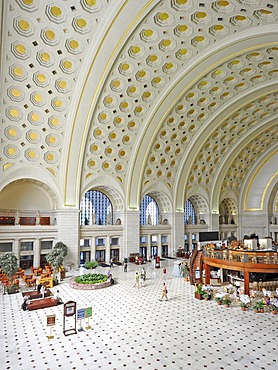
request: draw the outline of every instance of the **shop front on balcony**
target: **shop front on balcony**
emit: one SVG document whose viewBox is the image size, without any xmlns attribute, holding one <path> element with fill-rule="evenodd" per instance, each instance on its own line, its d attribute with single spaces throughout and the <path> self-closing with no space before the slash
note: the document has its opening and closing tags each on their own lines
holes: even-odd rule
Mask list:
<svg viewBox="0 0 278 370">
<path fill-rule="evenodd" d="M 267 286 L 274 290 L 278 288 L 278 256 L 276 251 L 260 250 L 251 251 L 242 249 L 227 249 L 223 250 L 215 249 L 213 245 L 204 246 L 202 259 L 203 267 L 205 274 L 205 283 L 210 285 L 211 270 L 217 268 L 221 271 L 222 281 L 229 281 L 236 285 L 243 285 L 244 293 L 249 295 L 250 289 L 254 287 L 258 289 L 263 287 L 262 281 L 264 276 L 272 283 Z"/>
</svg>

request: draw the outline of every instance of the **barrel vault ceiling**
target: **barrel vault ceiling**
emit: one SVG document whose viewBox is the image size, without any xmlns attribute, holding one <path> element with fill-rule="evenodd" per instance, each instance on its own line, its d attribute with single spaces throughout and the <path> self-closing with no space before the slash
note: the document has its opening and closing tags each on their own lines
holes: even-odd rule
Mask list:
<svg viewBox="0 0 278 370">
<path fill-rule="evenodd" d="M 58 206 L 78 206 L 80 196 L 90 188 L 104 189 L 126 208 L 137 208 L 144 193 L 154 194 L 166 208 L 182 209 L 186 197 L 209 206 L 211 211 L 227 198 L 233 199 L 243 209 L 262 209 L 262 198 L 267 192 L 277 207 L 278 120 L 278 0 L 166 0 L 162 1 L 132 0 L 4 0 L 1 9 L 1 122 L 0 187 L 2 192 L 17 180 L 45 184 L 58 199 Z M 250 190 L 252 186 L 258 189 L 253 200 Z"/>
</svg>

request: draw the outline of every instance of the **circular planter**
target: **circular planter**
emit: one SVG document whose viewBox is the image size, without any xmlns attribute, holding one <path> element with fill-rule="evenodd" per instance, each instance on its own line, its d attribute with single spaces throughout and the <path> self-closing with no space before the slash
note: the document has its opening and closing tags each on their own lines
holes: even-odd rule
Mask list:
<svg viewBox="0 0 278 370">
<path fill-rule="evenodd" d="M 105 288 L 111 286 L 111 282 L 112 281 L 108 280 L 104 282 L 93 284 L 82 284 L 75 282 L 75 278 L 71 278 L 69 282 L 70 287 L 74 289 L 85 290 L 93 290 Z"/>
</svg>

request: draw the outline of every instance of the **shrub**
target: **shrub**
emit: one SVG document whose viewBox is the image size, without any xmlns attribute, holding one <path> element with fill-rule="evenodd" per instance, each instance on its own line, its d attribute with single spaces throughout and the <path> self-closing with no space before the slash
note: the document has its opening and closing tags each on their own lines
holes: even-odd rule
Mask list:
<svg viewBox="0 0 278 370">
<path fill-rule="evenodd" d="M 107 281 L 107 275 L 101 274 L 85 274 L 75 278 L 74 281 L 80 284 L 95 284 Z"/>
<path fill-rule="evenodd" d="M 88 269 L 93 269 L 97 267 L 98 266 L 98 262 L 96 261 L 86 261 L 85 263 L 85 267 Z"/>
</svg>

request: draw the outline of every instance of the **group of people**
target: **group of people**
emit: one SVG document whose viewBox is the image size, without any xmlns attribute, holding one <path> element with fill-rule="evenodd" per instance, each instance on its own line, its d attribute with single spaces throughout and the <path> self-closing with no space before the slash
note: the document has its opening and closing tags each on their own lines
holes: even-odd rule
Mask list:
<svg viewBox="0 0 278 370">
<path fill-rule="evenodd" d="M 47 290 L 44 284 L 39 283 L 37 286 L 37 293 L 41 295 L 40 299 L 44 299 Z M 30 302 L 30 297 L 27 293 L 23 298 L 23 302 L 21 306 L 22 310 L 26 311 L 27 309 L 28 311 L 28 306 Z M 56 300 L 58 305 L 63 303 L 60 295 L 60 291 L 58 289 L 53 295 L 51 298 L 52 300 Z"/>
<path fill-rule="evenodd" d="M 135 275 L 135 279 L 134 284 L 133 286 L 138 288 L 138 289 L 143 286 L 145 281 L 146 281 L 146 271 L 144 267 L 142 267 L 142 269 L 140 273 L 140 275 L 138 271 L 136 271 Z M 164 298 L 167 302 L 168 301 L 168 297 L 167 293 L 168 293 L 167 287 L 165 282 L 164 281 L 161 291 L 161 296 L 159 300 L 162 301 Z M 164 277 L 166 277 L 167 269 L 164 267 L 162 271 Z"/>
<path fill-rule="evenodd" d="M 144 267 L 142 267 L 142 269 L 140 273 L 140 275 L 137 271 L 135 274 L 135 280 L 134 287 L 138 287 L 138 288 L 143 285 L 146 279 L 146 271 Z"/>
</svg>

